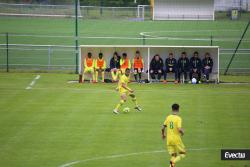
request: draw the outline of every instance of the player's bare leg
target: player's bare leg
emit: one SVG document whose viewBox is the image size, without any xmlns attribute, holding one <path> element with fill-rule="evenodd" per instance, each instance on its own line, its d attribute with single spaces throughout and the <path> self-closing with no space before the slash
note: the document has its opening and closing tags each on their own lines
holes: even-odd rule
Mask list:
<svg viewBox="0 0 250 167">
<path fill-rule="evenodd" d="M 170 156 L 172 156 L 170 162 L 170 167 L 175 167 L 175 162 L 174 162 L 177 156 L 177 153 L 174 153 Z"/>
<path fill-rule="evenodd" d="M 141 107 L 139 106 L 136 98 L 134 94 L 132 92 L 129 96 L 131 97 L 133 102 L 134 102 L 135 106 L 135 107 L 134 110 L 135 108 L 138 112 L 142 111 Z"/>
<path fill-rule="evenodd" d="M 96 83 L 95 76 L 95 71 L 89 73 L 92 75 L 92 82 L 95 83 Z"/>
<path fill-rule="evenodd" d="M 105 72 L 103 70 L 102 75 L 102 81 L 104 84 L 105 78 Z"/>
<path fill-rule="evenodd" d="M 174 163 L 176 163 L 182 159 L 186 157 L 186 152 L 179 152 L 179 155 L 174 159 Z"/>
<path fill-rule="evenodd" d="M 121 95 L 121 99 L 119 103 L 117 105 L 113 111 L 113 113 L 118 114 L 119 114 L 119 108 L 126 102 L 127 98 L 126 94 L 125 93 Z"/>
</svg>

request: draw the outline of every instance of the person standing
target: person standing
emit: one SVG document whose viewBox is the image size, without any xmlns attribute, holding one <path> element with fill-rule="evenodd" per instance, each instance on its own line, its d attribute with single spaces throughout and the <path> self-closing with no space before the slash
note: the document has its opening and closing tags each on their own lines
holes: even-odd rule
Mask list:
<svg viewBox="0 0 250 167">
<path fill-rule="evenodd" d="M 131 97 L 132 101 L 133 101 L 135 106 L 134 109 L 138 111 L 138 112 L 142 111 L 141 107 L 139 106 L 135 95 L 133 90 L 132 89 L 128 87 L 128 85 L 130 78 L 130 70 L 128 67 L 125 71 L 125 72 L 120 78 L 118 83 L 118 87 L 115 89 L 119 92 L 120 96 L 120 102 L 118 103 L 113 111 L 114 114 L 118 114 L 120 113 L 119 110 L 126 101 L 128 96 Z"/>
<path fill-rule="evenodd" d="M 182 119 L 179 115 L 178 117 L 179 111 L 179 104 L 176 104 L 176 103 L 172 105 L 172 112 L 171 114 L 167 116 L 162 127 L 162 139 L 165 140 L 165 138 L 167 138 L 167 141 L 166 140 L 167 145 L 167 149 L 171 157 L 170 162 L 170 167 L 174 167 L 177 162 L 186 157 L 186 152 L 185 147 L 183 143 L 181 138 L 184 134 L 184 131 L 182 127 Z M 165 133 L 165 129 L 167 129 L 167 137 L 166 136 Z"/>
</svg>

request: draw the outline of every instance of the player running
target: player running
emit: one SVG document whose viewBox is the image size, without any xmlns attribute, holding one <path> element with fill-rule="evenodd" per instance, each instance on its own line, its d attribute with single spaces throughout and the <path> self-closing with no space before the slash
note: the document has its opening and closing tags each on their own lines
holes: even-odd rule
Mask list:
<svg viewBox="0 0 250 167">
<path fill-rule="evenodd" d="M 176 163 L 186 156 L 185 146 L 184 145 L 181 138 L 184 134 L 184 130 L 182 128 L 182 120 L 180 116 L 178 116 L 179 110 L 179 105 L 177 104 L 173 104 L 172 107 L 172 114 L 168 116 L 167 117 L 163 125 L 162 130 L 162 138 L 164 139 L 166 138 L 165 133 L 165 128 L 167 128 L 167 149 L 170 155 L 171 155 L 170 166 L 171 167 L 175 167 L 175 163 Z"/>
<path fill-rule="evenodd" d="M 125 71 L 125 75 L 124 73 L 120 78 L 119 82 L 118 83 L 118 88 L 117 86 L 116 90 L 119 91 L 121 99 L 119 103 L 113 111 L 113 113 L 118 114 L 119 114 L 119 108 L 126 102 L 127 98 L 127 96 L 130 96 L 131 97 L 133 102 L 135 103 L 135 107 L 134 109 L 138 110 L 136 111 L 140 111 L 142 110 L 139 106 L 137 102 L 136 98 L 134 94 L 134 91 L 127 86 L 128 85 L 130 73 L 130 69 L 128 67 Z"/>
</svg>

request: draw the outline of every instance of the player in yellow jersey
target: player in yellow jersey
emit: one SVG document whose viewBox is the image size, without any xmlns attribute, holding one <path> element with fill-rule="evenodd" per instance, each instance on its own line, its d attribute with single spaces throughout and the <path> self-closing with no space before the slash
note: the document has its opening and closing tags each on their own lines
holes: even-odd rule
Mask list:
<svg viewBox="0 0 250 167">
<path fill-rule="evenodd" d="M 133 99 L 132 100 L 135 104 L 135 108 L 137 111 L 141 111 L 142 110 L 139 106 L 137 102 L 136 98 L 134 94 L 134 91 L 130 88 L 128 86 L 130 73 L 130 69 L 128 67 L 125 71 L 125 75 L 124 73 L 120 78 L 119 82 L 118 83 L 118 88 L 117 86 L 116 90 L 119 91 L 121 99 L 120 100 L 119 105 L 118 103 L 116 107 L 113 111 L 113 113 L 118 114 L 119 114 L 119 108 L 126 102 L 127 98 L 127 96 L 129 96 Z"/>
<path fill-rule="evenodd" d="M 185 146 L 184 145 L 181 138 L 184 134 L 184 130 L 182 128 L 182 120 L 180 116 L 178 116 L 179 110 L 179 105 L 177 104 L 173 104 L 172 107 L 172 114 L 168 116 L 164 122 L 162 129 L 162 138 L 164 139 L 166 138 L 165 134 L 165 130 L 167 127 L 167 149 L 170 155 L 171 155 L 170 166 L 171 167 L 175 167 L 175 164 L 183 158 L 185 158 L 186 154 Z"/>
</svg>

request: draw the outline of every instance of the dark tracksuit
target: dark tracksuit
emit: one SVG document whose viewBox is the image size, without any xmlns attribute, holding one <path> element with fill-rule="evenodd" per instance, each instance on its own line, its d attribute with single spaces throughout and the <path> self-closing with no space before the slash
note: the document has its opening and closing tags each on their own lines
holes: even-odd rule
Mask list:
<svg viewBox="0 0 250 167">
<path fill-rule="evenodd" d="M 200 59 L 201 58 L 197 58 L 193 57 L 190 59 L 190 80 L 192 80 L 193 76 L 198 75 L 197 81 L 200 81 L 201 77 L 202 63 Z M 192 70 L 197 69 L 196 73 Z"/>
<path fill-rule="evenodd" d="M 181 58 L 183 57 L 179 58 L 177 66 L 178 68 L 178 79 L 180 82 L 180 77 L 183 72 L 184 75 L 184 79 L 187 80 L 187 73 L 189 70 L 189 59 L 187 57 L 183 58 Z"/>
<path fill-rule="evenodd" d="M 120 57 L 118 56 L 116 61 L 113 56 L 111 59 L 110 62 L 110 69 L 115 69 L 113 68 L 120 69 Z"/>
<path fill-rule="evenodd" d="M 206 80 L 209 80 L 209 73 L 211 73 L 212 72 L 213 62 L 212 58 L 208 57 L 209 58 L 204 58 L 202 61 L 202 69 L 203 67 L 202 71 L 206 78 Z M 210 68 L 211 69 L 207 69 L 204 67 L 209 66 Z"/>
<path fill-rule="evenodd" d="M 175 79 L 176 81 L 178 77 L 177 64 L 177 60 L 175 58 L 169 59 L 171 58 L 167 58 L 165 61 L 166 71 L 165 69 L 164 78 L 166 81 L 167 77 L 167 73 L 171 73 L 171 72 L 175 74 Z M 169 69 L 172 68 L 172 71 Z"/>
<path fill-rule="evenodd" d="M 151 78 L 154 79 L 156 78 L 155 75 L 157 75 L 157 78 L 159 80 L 160 80 L 163 73 L 163 65 L 164 67 L 163 60 L 161 58 L 157 61 L 153 58 L 150 63 L 150 71 L 149 70 Z M 161 73 L 157 72 L 160 70 L 161 70 Z M 153 71 L 152 73 L 151 71 L 152 69 Z"/>
</svg>

